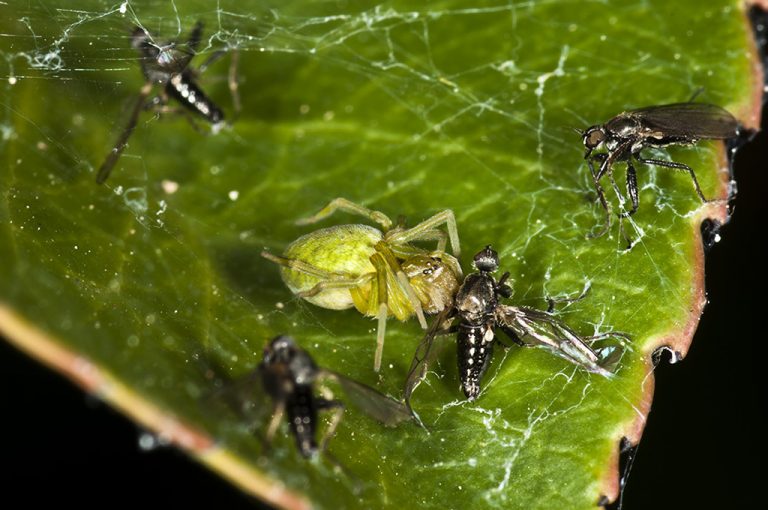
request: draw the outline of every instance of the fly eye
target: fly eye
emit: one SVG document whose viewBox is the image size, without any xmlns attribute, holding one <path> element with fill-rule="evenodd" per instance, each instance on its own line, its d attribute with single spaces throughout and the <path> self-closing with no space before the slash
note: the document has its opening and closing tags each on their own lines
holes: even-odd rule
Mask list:
<svg viewBox="0 0 768 510">
<path fill-rule="evenodd" d="M 587 132 L 584 138 L 584 144 L 589 148 L 594 148 L 601 144 L 605 139 L 605 133 L 598 128 L 596 128 Z"/>
</svg>

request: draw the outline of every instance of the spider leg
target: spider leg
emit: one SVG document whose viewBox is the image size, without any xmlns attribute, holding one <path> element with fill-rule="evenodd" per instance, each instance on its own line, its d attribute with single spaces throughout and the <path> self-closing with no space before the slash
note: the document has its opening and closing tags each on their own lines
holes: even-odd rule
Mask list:
<svg viewBox="0 0 768 510">
<path fill-rule="evenodd" d="M 376 348 L 374 359 L 374 371 L 379 373 L 380 369 L 386 330 L 386 322 L 388 315 L 388 298 L 389 290 L 387 284 L 387 263 L 381 253 L 376 253 L 372 255 L 370 260 L 376 269 L 376 274 L 378 309 L 377 317 L 378 321 Z"/>
<path fill-rule="evenodd" d="M 112 169 L 118 160 L 126 146 L 128 140 L 136 127 L 139 115 L 144 108 L 147 98 L 152 89 L 152 82 L 146 82 L 142 87 L 132 110 L 127 124 L 110 152 L 98 171 L 96 181 L 99 184 L 104 183 L 109 176 Z"/>
<path fill-rule="evenodd" d="M 277 256 L 265 251 L 260 254 L 265 258 L 284 267 L 321 279 L 322 280 L 311 288 L 307 290 L 296 293 L 297 296 L 304 298 L 314 296 L 326 290 L 335 289 L 349 289 L 361 286 L 370 281 L 374 277 L 370 273 L 355 277 L 348 276 L 341 273 L 336 273 L 324 270 L 306 262 L 300 260 Z"/>
<path fill-rule="evenodd" d="M 394 233 L 388 240 L 395 244 L 404 244 L 414 240 L 431 239 L 435 236 L 433 233 L 438 226 L 445 224 L 452 247 L 454 256 L 458 257 L 460 254 L 460 247 L 457 226 L 454 214 L 451 209 L 446 209 L 425 220 L 411 228 Z"/>
<path fill-rule="evenodd" d="M 397 286 L 404 294 L 410 305 L 409 311 L 416 315 L 422 329 L 427 329 L 427 323 L 423 311 L 422 304 L 408 278 L 402 269 L 399 262 L 387 243 L 383 242 L 378 242 L 376 246 L 377 255 L 383 260 L 386 265 L 384 269 L 388 269 L 395 277 L 397 282 Z M 405 316 L 410 316 L 410 312 L 406 314 L 402 313 L 398 314 L 393 308 L 393 313 L 403 321 Z M 393 289 L 389 289 L 389 293 L 392 293 Z"/>
<path fill-rule="evenodd" d="M 305 225 L 318 222 L 328 217 L 338 210 L 352 214 L 363 216 L 381 225 L 384 230 L 389 230 L 392 226 L 392 220 L 382 212 L 373 210 L 344 198 L 340 197 L 334 199 L 317 213 L 309 217 L 300 219 L 296 221 L 296 225 Z"/>
</svg>

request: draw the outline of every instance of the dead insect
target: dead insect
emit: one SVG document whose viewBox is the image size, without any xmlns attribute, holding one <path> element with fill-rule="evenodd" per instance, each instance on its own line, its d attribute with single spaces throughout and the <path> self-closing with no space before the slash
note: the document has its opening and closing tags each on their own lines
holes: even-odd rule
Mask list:
<svg viewBox="0 0 768 510">
<path fill-rule="evenodd" d="M 458 256 L 460 248 L 455 219 L 452 210 L 445 210 L 409 229 L 400 224 L 393 226 L 391 219 L 382 213 L 351 202 L 343 198 L 337 198 L 312 217 L 296 222 L 303 225 L 317 222 L 339 210 L 363 216 L 381 225 L 383 231 L 363 224 L 342 225 L 318 230 L 297 239 L 288 246 L 281 257 L 262 251 L 262 256 L 280 265 L 283 281 L 293 293 L 320 307 L 338 310 L 354 307 L 363 314 L 378 319 L 377 345 L 374 361 L 374 370 L 380 369 L 387 317 L 393 315 L 403 322 L 415 314 L 423 328 L 427 327 L 424 313 L 434 314 L 450 306 L 462 275 L 460 266 L 456 258 L 446 253 L 446 241 L 450 239 L 454 254 Z M 431 251 L 412 245 L 413 241 L 437 241 L 436 249 Z M 444 224 L 448 233 L 437 228 Z"/>
<path fill-rule="evenodd" d="M 239 390 L 233 403 L 239 407 L 238 411 L 251 422 L 258 424 L 268 423 L 264 439 L 267 445 L 271 444 L 284 416 L 288 418 L 291 433 L 295 438 L 298 449 L 302 456 L 308 458 L 326 450 L 328 440 L 332 437 L 346 407 L 343 402 L 317 394 L 317 385 L 327 381 L 336 381 L 353 404 L 373 418 L 386 426 L 392 427 L 412 418 L 403 404 L 364 384 L 327 369 L 318 367 L 309 354 L 299 346 L 291 336 L 280 335 L 272 339 L 264 349 L 263 358 L 254 372 L 234 386 Z M 318 430 L 318 415 L 319 411 L 333 411 L 332 419 L 319 444 L 316 439 Z M 221 391 L 216 394 L 221 398 Z M 271 399 L 271 404 L 264 399 Z"/>
<path fill-rule="evenodd" d="M 436 354 L 433 344 L 438 335 L 455 332 L 458 352 L 458 365 L 461 387 L 468 400 L 475 400 L 481 391 L 481 380 L 489 365 L 492 356 L 494 343 L 499 341 L 495 330 L 501 330 L 507 337 L 520 346 L 542 347 L 587 371 L 609 377 L 621 353 L 616 347 L 608 347 L 596 353 L 586 342 L 595 341 L 613 336 L 628 339 L 626 334 L 613 332 L 589 337 L 581 336 L 550 313 L 527 307 L 506 305 L 499 302 L 499 298 L 510 298 L 513 292 L 511 287 L 506 283 L 509 277 L 508 271 L 497 281 L 492 274 L 498 269 L 499 261 L 497 252 L 488 246 L 475 255 L 474 262 L 477 272 L 467 275 L 456 295 L 454 306 L 444 311 L 432 325 L 417 349 L 407 379 L 404 393 L 406 403 L 410 410 L 410 398 L 414 389 L 424 377 L 429 364 Z M 458 316 L 458 324 L 452 324 Z"/>
<path fill-rule="evenodd" d="M 202 23 L 198 22 L 191 32 L 185 47 L 177 46 L 176 42 L 171 42 L 164 45 L 158 45 L 144 28 L 134 27 L 131 37 L 131 44 L 140 54 L 139 60 L 145 82 L 140 91 L 125 127 L 97 173 L 97 184 L 105 182 L 122 153 L 136 125 L 141 111 L 154 108 L 161 112 L 171 97 L 189 111 L 213 124 L 215 129 L 224 122 L 224 115 L 220 108 L 206 96 L 196 83 L 196 76 L 204 71 L 210 65 L 224 55 L 224 51 L 216 51 L 196 69 L 191 69 L 189 65 L 199 46 L 202 38 Z M 233 51 L 229 77 L 229 86 L 235 105 L 235 110 L 239 111 L 239 99 L 237 93 L 237 79 L 236 75 L 237 53 Z M 149 95 L 155 85 L 160 85 L 162 89 L 159 95 L 152 99 L 148 100 Z"/>
<path fill-rule="evenodd" d="M 692 168 L 684 164 L 665 160 L 642 158 L 640 151 L 648 147 L 662 147 L 672 145 L 691 145 L 703 139 L 728 139 L 739 135 L 738 121 L 727 111 L 717 105 L 687 102 L 646 107 L 621 113 L 604 124 L 592 126 L 582 133 L 583 143 L 586 149 L 584 157 L 588 164 L 599 200 L 606 213 L 605 225 L 594 237 L 602 236 L 610 226 L 610 210 L 599 180 L 607 174 L 616 193 L 623 201 L 623 196 L 613 177 L 612 166 L 617 161 L 627 161 L 626 183 L 627 193 L 631 201 L 631 210 L 620 213 L 620 217 L 628 217 L 637 211 L 639 202 L 637 178 L 633 160 L 646 164 L 687 171 L 692 179 L 695 190 L 702 202 L 707 202 Z M 605 153 L 592 153 L 602 145 L 607 149 Z M 599 168 L 595 171 L 594 162 L 599 162 Z"/>
</svg>

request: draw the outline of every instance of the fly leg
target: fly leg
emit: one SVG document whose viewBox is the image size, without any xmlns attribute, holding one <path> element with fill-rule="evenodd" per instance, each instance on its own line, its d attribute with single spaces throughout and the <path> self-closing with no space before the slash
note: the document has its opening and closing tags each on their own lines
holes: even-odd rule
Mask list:
<svg viewBox="0 0 768 510">
<path fill-rule="evenodd" d="M 639 204 L 639 196 L 636 172 L 630 156 L 627 160 L 627 170 L 626 181 L 627 193 L 631 201 L 632 206 L 631 210 L 622 212 L 620 216 L 624 217 L 628 217 L 634 214 L 638 210 Z"/>
<path fill-rule="evenodd" d="M 147 98 L 152 89 L 152 82 L 146 82 L 141 89 L 126 125 L 107 157 L 98 170 L 96 182 L 100 184 L 104 183 L 109 176 L 112 169 L 120 157 L 127 144 L 128 140 L 133 132 L 137 124 L 138 118 L 142 110 L 146 108 Z"/>
<path fill-rule="evenodd" d="M 634 157 L 638 161 L 645 164 L 687 171 L 692 179 L 695 190 L 697 194 L 703 203 L 710 202 L 704 195 L 694 172 L 692 168 L 684 164 L 680 163 L 654 159 L 649 159 L 643 158 L 638 154 Z"/>
<path fill-rule="evenodd" d="M 599 201 L 605 212 L 605 219 L 602 229 L 596 233 L 591 233 L 587 236 L 590 238 L 595 238 L 603 236 L 608 230 L 610 226 L 610 209 L 606 199 L 604 191 L 599 181 L 593 162 L 597 161 L 601 166 L 607 157 L 607 155 L 603 153 L 598 153 L 591 156 L 586 160 L 592 177 L 594 186 L 598 196 Z"/>
<path fill-rule="evenodd" d="M 329 440 L 335 435 L 335 431 L 342 418 L 346 406 L 340 400 L 332 400 L 321 397 L 317 397 L 316 402 L 318 411 L 327 410 L 333 411 L 330 423 L 320 442 L 320 452 L 326 453 Z"/>
<path fill-rule="evenodd" d="M 239 92 L 239 51 L 235 48 L 228 50 L 218 50 L 211 54 L 195 71 L 196 75 L 204 73 L 208 67 L 225 55 L 230 54 L 230 64 L 228 74 L 228 86 L 232 100 L 234 113 L 231 123 L 238 117 L 241 110 L 241 104 Z"/>
<path fill-rule="evenodd" d="M 592 287 L 588 283 L 584 289 L 579 295 L 574 298 L 571 297 L 555 298 L 549 296 L 545 297 L 548 304 L 547 313 L 552 313 L 557 305 L 562 304 L 566 305 L 580 301 L 586 297 Z"/>
</svg>

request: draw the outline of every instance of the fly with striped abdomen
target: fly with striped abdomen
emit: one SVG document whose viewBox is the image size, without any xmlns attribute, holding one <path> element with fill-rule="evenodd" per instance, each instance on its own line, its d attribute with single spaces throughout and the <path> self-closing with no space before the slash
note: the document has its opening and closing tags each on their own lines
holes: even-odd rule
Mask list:
<svg viewBox="0 0 768 510">
<path fill-rule="evenodd" d="M 97 183 L 101 184 L 106 181 L 125 148 L 137 124 L 140 113 L 144 110 L 155 109 L 161 112 L 171 97 L 188 111 L 212 124 L 215 130 L 225 121 L 223 112 L 202 90 L 197 84 L 196 77 L 225 53 L 221 51 L 215 52 L 196 69 L 190 68 L 190 62 L 197 52 L 202 38 L 202 22 L 197 22 L 184 46 L 172 41 L 161 45 L 142 27 L 135 27 L 131 35 L 131 46 L 140 53 L 139 61 L 145 82 L 141 89 L 128 119 L 127 123 L 107 157 L 100 167 L 97 174 Z M 237 53 L 233 51 L 229 74 L 229 87 L 232 95 L 236 114 L 240 108 L 237 90 Z M 149 96 L 156 84 L 162 87 L 159 95 L 149 100 Z"/>
<path fill-rule="evenodd" d="M 497 280 L 493 274 L 499 267 L 498 253 L 488 246 L 474 256 L 474 265 L 477 271 L 466 276 L 456 295 L 454 305 L 439 315 L 418 347 L 407 378 L 404 393 L 406 403 L 410 410 L 410 399 L 414 389 L 423 379 L 430 363 L 436 356 L 435 341 L 440 334 L 455 333 L 456 337 L 459 378 L 462 391 L 468 400 L 475 400 L 480 395 L 482 378 L 487 370 L 493 354 L 494 344 L 501 343 L 496 332 L 501 331 L 510 340 L 522 347 L 539 347 L 574 364 L 583 370 L 609 377 L 622 354 L 619 346 L 607 346 L 595 351 L 589 343 L 612 337 L 628 339 L 625 333 L 612 332 L 591 336 L 581 335 L 550 313 L 554 302 L 550 301 L 550 310 L 544 311 L 528 307 L 507 305 L 501 302 L 501 298 L 511 298 L 513 291 L 508 283 L 509 273 L 505 273 Z"/>
</svg>

